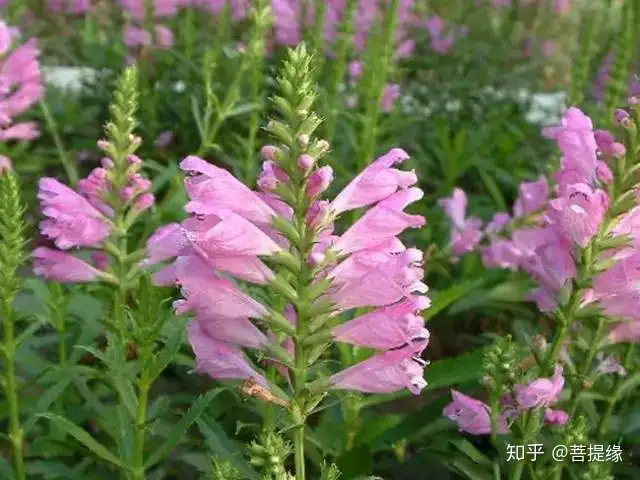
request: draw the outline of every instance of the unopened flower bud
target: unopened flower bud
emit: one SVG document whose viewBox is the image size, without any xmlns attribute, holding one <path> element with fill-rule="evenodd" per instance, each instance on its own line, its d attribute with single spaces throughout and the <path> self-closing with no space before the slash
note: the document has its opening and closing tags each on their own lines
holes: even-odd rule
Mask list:
<svg viewBox="0 0 640 480">
<path fill-rule="evenodd" d="M 298 158 L 297 164 L 299 168 L 305 171 L 310 170 L 314 163 L 314 159 L 310 155 L 304 154 Z"/>
<path fill-rule="evenodd" d="M 617 109 L 615 112 L 615 119 L 618 124 L 624 127 L 628 127 L 631 123 L 631 119 L 629 113 L 625 110 L 621 109 Z"/>
<path fill-rule="evenodd" d="M 298 138 L 299 143 L 301 147 L 305 148 L 308 146 L 310 138 L 309 135 L 303 134 L 301 134 Z"/>
<path fill-rule="evenodd" d="M 333 180 L 333 171 L 331 167 L 325 166 L 315 171 L 310 177 L 307 186 L 307 194 L 312 197 L 319 195 L 327 189 Z"/>
<path fill-rule="evenodd" d="M 276 156 L 279 150 L 276 146 L 272 145 L 266 145 L 262 148 L 261 152 L 263 156 L 266 160 L 276 161 Z"/>
<path fill-rule="evenodd" d="M 7 156 L 0 155 L 0 174 L 4 173 L 6 171 L 8 172 L 13 170 L 12 163 L 9 158 L 5 157 Z"/>
<path fill-rule="evenodd" d="M 105 169 L 109 169 L 113 168 L 114 164 L 112 160 L 110 158 L 106 157 L 105 157 L 101 159 L 101 166 Z"/>
<path fill-rule="evenodd" d="M 145 193 L 138 198 L 135 202 L 132 208 L 137 212 L 142 212 L 146 210 L 152 206 L 155 202 L 155 198 L 153 194 L 149 193 Z"/>
<path fill-rule="evenodd" d="M 104 139 L 100 139 L 102 140 L 98 140 L 97 145 L 101 150 L 106 151 L 111 147 L 111 143 L 108 141 Z"/>
</svg>

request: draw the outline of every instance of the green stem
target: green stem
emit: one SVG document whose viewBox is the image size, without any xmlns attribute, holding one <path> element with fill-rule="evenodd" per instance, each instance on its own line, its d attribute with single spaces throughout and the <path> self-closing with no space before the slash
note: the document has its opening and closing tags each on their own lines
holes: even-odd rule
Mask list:
<svg viewBox="0 0 640 480">
<path fill-rule="evenodd" d="M 578 371 L 580 378 L 577 383 L 577 387 L 574 392 L 569 411 L 571 417 L 573 417 L 577 409 L 582 391 L 580 379 L 588 376 L 591 370 L 591 368 L 604 327 L 605 323 L 605 318 L 599 317 L 596 329 L 591 340 L 588 352 L 581 367 Z"/>
<path fill-rule="evenodd" d="M 333 63 L 332 76 L 327 91 L 326 139 L 331 143 L 335 134 L 338 116 L 340 101 L 340 94 L 339 87 L 345 77 L 349 47 L 354 29 L 354 11 L 358 3 L 358 0 L 347 0 L 347 7 L 342 26 L 343 31 L 339 41 L 336 57 Z"/>
<path fill-rule="evenodd" d="M 9 437 L 13 451 L 15 475 L 16 480 L 26 480 L 23 452 L 23 443 L 24 433 L 21 427 L 19 415 L 19 399 L 15 371 L 15 351 L 16 345 L 14 335 L 14 324 L 12 308 L 12 299 L 4 299 L 3 303 L 4 328 L 5 375 L 6 395 L 8 407 L 9 427 Z"/>
<path fill-rule="evenodd" d="M 363 130 L 361 140 L 361 148 L 357 165 L 359 170 L 365 167 L 375 153 L 378 131 L 378 126 L 381 109 L 380 104 L 391 66 L 399 8 L 399 0 L 392 0 L 388 10 L 385 15 L 381 39 L 370 42 L 371 48 L 368 61 L 366 67 L 369 71 L 365 73 L 367 81 L 367 90 L 362 98 L 367 100 L 363 122 Z M 377 50 L 381 43 L 382 51 Z"/>
<path fill-rule="evenodd" d="M 597 438 L 602 438 L 606 433 L 610 419 L 613 413 L 614 408 L 622 392 L 622 388 L 624 381 L 621 376 L 618 376 L 609 396 L 606 409 L 600 420 L 597 431 Z M 629 343 L 627 348 L 623 365 L 625 369 L 629 369 L 631 366 L 633 358 L 635 344 Z"/>
<path fill-rule="evenodd" d="M 57 125 L 45 101 L 41 101 L 40 105 L 45 121 L 47 128 L 53 139 L 59 159 L 72 186 L 76 185 L 79 179 L 76 167 L 67 154 L 67 153 L 58 131 Z"/>
<path fill-rule="evenodd" d="M 144 371 L 139 385 L 139 393 L 136 420 L 135 433 L 135 450 L 133 476 L 134 480 L 144 480 L 145 476 L 144 459 L 145 432 L 146 428 L 148 394 L 150 386 L 147 379 L 146 371 Z"/>
<path fill-rule="evenodd" d="M 538 424 L 538 417 L 540 414 L 540 410 L 533 410 L 526 419 L 522 444 L 527 445 L 535 432 Z M 520 480 L 524 469 L 525 463 L 527 463 L 525 459 L 524 461 L 517 461 L 512 474 L 509 480 Z"/>
</svg>

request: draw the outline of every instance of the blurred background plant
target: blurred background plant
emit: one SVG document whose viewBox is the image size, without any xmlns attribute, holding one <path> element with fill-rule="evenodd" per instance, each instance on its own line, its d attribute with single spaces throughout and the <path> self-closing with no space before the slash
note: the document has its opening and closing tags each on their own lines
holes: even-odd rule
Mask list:
<svg viewBox="0 0 640 480">
<path fill-rule="evenodd" d="M 604 129 L 614 124 L 614 109 L 640 93 L 640 3 L 636 0 L 329 0 L 5 0 L 0 3 L 5 24 L 18 28 L 0 39 L 4 103 L 24 85 L 45 84 L 41 95 L 29 89 L 31 100 L 2 120 L 0 173 L 9 158 L 26 207 L 22 220 L 29 250 L 53 245 L 35 229 L 40 217 L 36 200 L 39 177 L 53 177 L 73 186 L 99 163 L 105 153 L 97 145 L 110 118 L 117 82 L 126 65 L 137 64 L 139 155 L 157 201 L 127 232 L 128 254 L 139 249 L 158 226 L 183 219 L 185 197 L 179 160 L 194 153 L 252 183 L 259 172 L 275 78 L 286 48 L 305 42 L 316 54 L 317 108 L 325 120 L 322 133 L 332 145 L 328 161 L 337 175 L 332 190 L 341 188 L 368 162 L 396 145 L 408 151 L 426 197 L 412 210 L 428 218 L 428 227 L 406 234 L 410 243 L 423 250 L 432 305 L 424 314 L 431 332 L 425 390 L 415 398 L 407 392 L 366 397 L 356 395 L 346 409 L 332 403 L 310 419 L 306 449 L 312 478 L 332 478 L 324 459 L 334 462 L 345 479 L 371 475 L 397 479 L 434 475 L 438 478 L 491 478 L 491 439 L 461 436 L 441 414 L 453 388 L 474 393 L 485 373 L 487 347 L 509 334 L 522 346 L 554 327 L 527 298 L 531 280 L 510 271 L 487 270 L 475 252 L 451 262 L 449 222 L 436 202 L 460 187 L 467 193 L 468 211 L 488 223 L 495 211 L 510 211 L 521 183 L 555 171 L 559 157 L 555 146 L 540 134 L 542 127 L 558 123 L 565 107 L 576 103 Z M 175 290 L 132 285 L 123 312 L 132 331 L 118 344 L 109 328 L 113 287 L 98 283 L 61 285 L 36 278 L 23 258 L 15 258 L 22 281 L 11 311 L 2 310 L 3 331 L 15 327 L 16 347 L 9 338 L 0 357 L 5 375 L 0 401 L 1 447 L 0 478 L 23 478 L 11 459 L 16 453 L 16 416 L 11 390 L 20 391 L 18 421 L 24 433 L 23 454 L 27 478 L 114 478 L 117 463 L 138 461 L 137 472 L 121 469 L 121 478 L 140 478 L 139 458 L 127 458 L 139 446 L 148 478 L 235 478 L 259 478 L 248 462 L 257 449 L 248 445 L 260 434 L 264 418 L 274 412 L 228 385 L 214 391 L 213 380 L 192 374 L 194 359 L 168 303 L 158 299 L 177 298 Z M 628 399 L 610 426 L 628 452 L 640 443 L 637 400 Z M 12 51 L 36 38 L 40 67 L 28 77 L 12 74 L 21 62 L 10 61 Z M 162 375 L 142 383 L 150 400 L 142 422 L 135 423 L 142 376 L 154 356 Z M 369 349 L 345 348 L 330 354 L 352 364 L 371 355 Z M 16 115 L 21 123 L 35 122 L 39 133 L 17 136 L 8 133 Z M 633 464 L 614 464 L 615 478 L 633 478 Z M 262 437 L 263 449 L 284 453 L 286 445 Z M 112 371 L 122 372 L 114 391 Z M 12 204 L 2 203 L 0 212 L 14 211 Z M 163 322 L 149 325 L 151 313 Z"/>
</svg>

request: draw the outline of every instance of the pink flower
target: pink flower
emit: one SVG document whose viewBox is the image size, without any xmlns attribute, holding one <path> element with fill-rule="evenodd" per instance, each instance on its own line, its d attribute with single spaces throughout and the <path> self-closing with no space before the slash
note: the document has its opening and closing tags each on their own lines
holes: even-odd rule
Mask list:
<svg viewBox="0 0 640 480">
<path fill-rule="evenodd" d="M 83 261 L 65 252 L 44 247 L 38 247 L 32 253 L 32 257 L 34 265 L 34 273 L 47 279 L 63 283 L 77 283 L 92 282 L 101 278 L 102 272 Z"/>
<path fill-rule="evenodd" d="M 8 26 L 4 21 L 0 21 L 0 55 L 3 55 L 7 53 L 11 47 L 14 39 L 14 36 L 11 30 Z"/>
<path fill-rule="evenodd" d="M 417 178 L 414 171 L 403 171 L 391 167 L 402 163 L 410 157 L 403 149 L 394 148 L 372 163 L 349 183 L 334 199 L 330 205 L 334 215 L 353 209 L 365 207 L 384 199 L 393 194 L 398 190 L 410 187 L 417 183 Z"/>
<path fill-rule="evenodd" d="M 39 191 L 38 195 L 43 213 L 48 219 L 41 222 L 40 228 L 43 234 L 55 240 L 57 248 L 68 249 L 75 246 L 81 246 L 88 247 L 95 246 L 108 237 L 111 232 L 111 227 L 106 217 L 90 204 L 86 199 L 53 178 L 42 178 L 39 183 Z"/>
<path fill-rule="evenodd" d="M 610 355 L 604 359 L 601 354 L 598 355 L 599 362 L 596 371 L 601 374 L 617 374 L 621 376 L 626 376 L 627 374 L 626 369 L 622 365 L 618 357 L 614 355 Z"/>
<path fill-rule="evenodd" d="M 221 208 L 233 211 L 258 225 L 270 224 L 271 218 L 276 215 L 275 211 L 254 192 L 240 182 L 227 171 L 212 165 L 195 156 L 189 156 L 181 162 L 180 166 L 182 170 L 189 172 L 190 176 L 185 182 L 185 186 L 191 201 L 187 205 L 187 211 L 198 214 L 205 214 L 212 213 Z"/>
<path fill-rule="evenodd" d="M 544 420 L 546 424 L 553 425 L 563 426 L 567 423 L 569 419 L 569 415 L 566 411 L 550 409 L 549 408 L 545 410 Z"/>
<path fill-rule="evenodd" d="M 11 125 L 7 128 L 0 131 L 0 140 L 4 141 L 15 140 L 29 141 L 38 138 L 40 134 L 37 124 L 34 122 L 22 122 Z"/>
<path fill-rule="evenodd" d="M 172 17 L 176 15 L 179 2 L 178 0 L 147 0 L 151 2 L 152 10 L 152 15 L 155 17 Z M 119 0 L 121 7 L 134 18 L 138 20 L 144 20 L 146 15 L 145 0 Z"/>
<path fill-rule="evenodd" d="M 339 309 L 343 310 L 365 306 L 385 306 L 396 302 L 415 293 L 426 293 L 428 289 L 426 285 L 421 282 L 424 272 L 421 267 L 422 252 L 413 248 L 400 253 L 394 253 L 382 250 L 374 251 L 361 251 L 351 256 L 329 272 L 328 278 L 333 279 L 333 286 L 329 293 L 331 299 Z"/>
<path fill-rule="evenodd" d="M 586 184 L 579 183 L 569 185 L 562 196 L 550 201 L 549 219 L 556 224 L 565 236 L 584 248 L 596 234 L 608 208 L 608 195 L 603 191 L 598 189 L 594 190 Z"/>
<path fill-rule="evenodd" d="M 549 189 L 546 177 L 541 175 L 536 182 L 521 182 L 519 189 L 519 195 L 514 204 L 513 211 L 516 218 L 527 216 L 540 210 L 545 206 L 549 193 Z"/>
<path fill-rule="evenodd" d="M 193 322 L 197 322 L 202 330 L 208 334 L 211 338 L 231 344 L 258 349 L 263 348 L 268 342 L 266 335 L 262 332 L 247 318 L 209 317 L 199 314 Z"/>
<path fill-rule="evenodd" d="M 482 223 L 479 219 L 474 217 L 466 218 L 467 197 L 463 190 L 456 188 L 451 197 L 449 197 L 439 200 L 439 204 L 446 214 L 452 221 L 451 237 L 452 253 L 457 256 L 473 251 L 480 241 L 483 234 L 481 230 Z"/>
<path fill-rule="evenodd" d="M 460 431 L 475 435 L 483 435 L 490 434 L 492 430 L 491 416 L 489 407 L 484 403 L 478 400 L 463 394 L 455 390 L 450 390 L 454 401 L 446 406 L 443 411 L 443 415 L 457 423 Z M 509 430 L 504 416 L 499 416 L 497 424 L 497 433 L 502 434 L 508 433 Z"/>
<path fill-rule="evenodd" d="M 562 166 L 557 178 L 561 191 L 566 184 L 582 182 L 589 184 L 595 179 L 595 173 L 597 165 L 597 145 L 594 134 L 592 121 L 581 110 L 575 107 L 570 107 L 564 115 L 560 126 L 547 128 L 542 131 L 544 136 L 555 139 L 563 155 L 561 160 Z M 570 177 L 571 183 L 566 181 Z"/>
<path fill-rule="evenodd" d="M 103 168 L 94 168 L 86 178 L 82 179 L 78 182 L 78 191 L 85 197 L 86 197 L 93 206 L 107 216 L 111 217 L 113 214 L 113 209 L 106 203 L 106 199 L 109 193 L 110 187 L 108 176 L 109 173 L 107 169 Z"/>
<path fill-rule="evenodd" d="M 382 350 L 394 349 L 409 344 L 415 340 L 429 340 L 429 332 L 424 327 L 424 319 L 418 315 L 420 310 L 427 307 L 429 302 L 425 297 L 410 297 L 393 305 L 382 307 L 335 327 L 331 332 L 337 341 Z"/>
<path fill-rule="evenodd" d="M 407 228 L 415 228 L 422 227 L 426 222 L 423 216 L 411 215 L 402 212 L 405 207 L 423 197 L 423 191 L 417 188 L 409 188 L 401 190 L 381 201 L 368 211 L 339 238 L 333 247 L 336 251 L 344 253 L 351 253 L 366 249 L 373 248 L 385 242 L 399 234 Z"/>
<path fill-rule="evenodd" d="M 156 46 L 161 49 L 167 49 L 171 48 L 174 44 L 174 36 L 172 32 L 168 27 L 161 25 L 155 25 L 155 34 Z"/>
<path fill-rule="evenodd" d="M 511 221 L 511 217 L 506 213 L 502 212 L 498 212 L 493 215 L 492 220 L 488 223 L 485 229 L 485 233 L 490 234 L 500 233 Z"/>
<path fill-rule="evenodd" d="M 400 86 L 397 84 L 387 84 L 384 89 L 380 101 L 380 107 L 383 112 L 388 112 L 392 111 L 395 101 L 399 98 L 400 94 Z"/>
<path fill-rule="evenodd" d="M 154 144 L 155 148 L 163 149 L 167 148 L 174 140 L 174 133 L 170 129 L 159 134 L 157 138 L 155 139 Z"/>
<path fill-rule="evenodd" d="M 91 4 L 90 0 L 47 0 L 48 5 L 51 10 L 55 12 L 63 12 L 76 15 L 82 14 L 88 12 L 91 8 Z"/>
<path fill-rule="evenodd" d="M 548 243 L 536 249 L 535 254 L 523 258 L 521 262 L 521 267 L 528 273 L 545 289 L 551 293 L 557 292 L 566 285 L 568 281 L 574 278 L 576 274 L 576 269 L 575 262 L 569 250 L 562 245 L 554 243 Z"/>
<path fill-rule="evenodd" d="M 123 36 L 123 40 L 126 46 L 131 48 L 135 48 L 143 46 L 150 46 L 152 42 L 152 35 L 144 29 L 130 24 L 129 24 L 124 27 Z"/>
<path fill-rule="evenodd" d="M 329 378 L 330 385 L 337 389 L 344 389 L 370 393 L 390 393 L 406 388 L 416 395 L 427 385 L 423 377 L 423 371 L 426 364 L 419 356 L 428 343 L 424 341 L 420 341 L 396 350 L 390 350 L 376 355 L 336 374 Z"/>
<path fill-rule="evenodd" d="M 563 368 L 557 364 L 553 377 L 549 378 L 539 378 L 526 385 L 518 385 L 515 387 L 516 399 L 519 405 L 524 408 L 547 407 L 553 405 L 558 402 L 564 386 Z"/>
<path fill-rule="evenodd" d="M 363 72 L 363 66 L 362 62 L 355 60 L 354 60 L 349 63 L 348 68 L 349 77 L 353 80 L 358 80 L 361 76 Z"/>
<path fill-rule="evenodd" d="M 268 384 L 265 378 L 256 371 L 242 352 L 238 348 L 209 336 L 199 322 L 193 321 L 188 324 L 188 338 L 197 359 L 196 371 L 206 373 L 216 379 L 237 379 L 242 380 L 253 379 L 263 387 L 268 388 Z"/>
<path fill-rule="evenodd" d="M 264 318 L 267 314 L 265 307 L 247 295 L 231 280 L 215 274 L 202 260 L 194 256 L 186 256 L 177 258 L 176 265 L 176 274 L 177 280 L 181 287 L 181 291 L 185 299 L 175 302 L 176 313 L 181 314 L 192 311 L 199 316 L 211 318 Z"/>
<path fill-rule="evenodd" d="M 614 326 L 609 333 L 609 340 L 613 343 L 640 343 L 640 320 L 634 319 L 635 320 L 621 322 Z M 637 309 L 638 302 L 640 301 L 640 296 L 635 296 L 633 303 L 632 302 L 633 308 Z"/>
<path fill-rule="evenodd" d="M 512 241 L 503 239 L 492 240 L 490 245 L 482 249 L 482 263 L 488 268 L 499 268 L 508 269 L 515 271 L 518 269 L 520 261 L 521 253 L 516 247 Z"/>
</svg>

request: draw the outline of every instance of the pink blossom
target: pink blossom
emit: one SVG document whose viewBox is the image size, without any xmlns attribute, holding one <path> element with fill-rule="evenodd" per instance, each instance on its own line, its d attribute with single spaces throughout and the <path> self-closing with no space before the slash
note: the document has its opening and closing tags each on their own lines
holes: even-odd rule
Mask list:
<svg viewBox="0 0 640 480">
<path fill-rule="evenodd" d="M 353 209 L 365 207 L 388 197 L 400 189 L 411 187 L 417 183 L 417 178 L 414 171 L 403 171 L 391 167 L 401 163 L 409 158 L 408 154 L 402 149 L 395 148 L 380 157 L 358 175 L 337 195 L 331 203 L 331 209 L 335 215 Z"/>
<path fill-rule="evenodd" d="M 416 293 L 426 293 L 428 288 L 421 280 L 424 274 L 421 267 L 422 257 L 422 252 L 415 249 L 410 249 L 400 253 L 393 253 L 382 250 L 365 250 L 357 252 L 342 262 L 329 272 L 328 278 L 334 280 L 329 296 L 339 309 L 344 310 L 352 308 L 367 306 L 374 306 L 378 307 L 392 304 Z"/>
<path fill-rule="evenodd" d="M 566 411 L 557 409 L 557 410 L 546 408 L 544 418 L 546 424 L 553 425 L 563 426 L 567 423 L 569 419 L 569 415 Z"/>
<path fill-rule="evenodd" d="M 473 251 L 480 241 L 483 234 L 481 230 L 482 223 L 479 219 L 474 217 L 466 218 L 467 197 L 465 193 L 462 189 L 456 188 L 451 197 L 449 197 L 439 200 L 439 204 L 446 214 L 452 221 L 451 238 L 452 253 L 457 256 Z"/>
<path fill-rule="evenodd" d="M 330 185 L 333 180 L 333 169 L 329 166 L 323 166 L 312 173 L 308 180 L 307 185 L 307 194 L 311 197 L 315 197 L 319 195 L 325 191 Z"/>
<path fill-rule="evenodd" d="M 412 342 L 417 339 L 429 339 L 429 332 L 424 327 L 424 319 L 418 315 L 420 309 L 427 306 L 422 299 L 426 300 L 426 297 L 410 297 L 396 304 L 380 308 L 355 318 L 336 327 L 331 331 L 336 341 L 382 350 L 393 349 Z"/>
<path fill-rule="evenodd" d="M 167 27 L 163 25 L 155 25 L 155 36 L 156 46 L 161 49 L 167 49 L 171 48 L 174 44 L 174 36 L 171 30 Z"/>
<path fill-rule="evenodd" d="M 487 225 L 485 229 L 485 233 L 489 234 L 493 234 L 500 233 L 511 221 L 511 217 L 507 213 L 501 212 L 496 212 L 493 216 L 491 221 Z"/>
<path fill-rule="evenodd" d="M 178 0 L 147 0 L 151 2 L 152 9 L 151 9 L 153 17 L 172 17 L 176 15 L 179 2 Z M 146 0 L 119 0 L 121 6 L 129 15 L 138 20 L 144 20 L 146 15 Z"/>
<path fill-rule="evenodd" d="M 591 119 L 576 107 L 571 107 L 565 112 L 560 126 L 547 128 L 542 131 L 544 136 L 555 139 L 563 155 L 561 160 L 562 166 L 557 179 L 562 190 L 565 182 L 560 182 L 570 174 L 574 183 L 582 182 L 589 184 L 594 180 L 597 163 L 597 144 L 595 138 Z"/>
<path fill-rule="evenodd" d="M 372 393 L 390 393 L 406 388 L 416 395 L 426 386 L 423 370 L 426 364 L 419 356 L 428 343 L 425 341 L 420 341 L 396 350 L 389 350 L 378 354 L 338 373 L 329 378 L 330 384 L 337 389 L 344 389 Z"/>
<path fill-rule="evenodd" d="M 38 195 L 43 213 L 48 219 L 41 222 L 40 228 L 43 234 L 55 240 L 57 248 L 68 249 L 75 246 L 91 247 L 101 243 L 111 232 L 111 226 L 104 215 L 91 205 L 86 199 L 53 178 L 42 178 L 39 183 L 39 191 Z"/>
<path fill-rule="evenodd" d="M 220 208 L 231 210 L 259 225 L 270 224 L 271 218 L 276 215 L 275 211 L 254 192 L 240 182 L 231 174 L 225 170 L 210 164 L 195 156 L 189 156 L 181 162 L 180 166 L 182 170 L 189 172 L 190 177 L 185 180 L 185 187 L 191 200 L 186 207 L 188 212 L 203 214 L 213 213 Z"/>
<path fill-rule="evenodd" d="M 238 348 L 209 336 L 198 321 L 191 321 L 188 326 L 188 338 L 197 360 L 196 371 L 209 374 L 212 378 L 226 380 L 226 379 L 241 380 L 253 379 L 263 387 L 268 388 L 268 384 L 265 378 L 256 371 L 242 352 Z"/>
<path fill-rule="evenodd" d="M 576 273 L 576 265 L 570 251 L 562 245 L 554 243 L 550 243 L 538 247 L 535 251 L 535 255 L 530 255 L 522 259 L 521 263 L 521 267 L 528 273 L 544 288 L 551 293 L 558 292 L 567 282 L 575 277 Z"/>
<path fill-rule="evenodd" d="M 63 283 L 77 283 L 92 282 L 101 278 L 102 272 L 80 259 L 65 252 L 44 247 L 39 247 L 32 252 L 32 256 L 34 267 L 34 273 L 47 279 Z"/>
<path fill-rule="evenodd" d="M 601 374 L 616 374 L 622 376 L 626 376 L 627 374 L 626 369 L 622 365 L 619 358 L 614 355 L 610 355 L 605 358 L 602 357 L 602 353 L 598 355 L 599 362 L 596 371 Z"/>
<path fill-rule="evenodd" d="M 561 197 L 550 201 L 549 219 L 556 224 L 565 236 L 582 247 L 586 247 L 597 232 L 608 208 L 608 198 L 606 193 L 600 189 L 593 190 L 589 185 L 578 183 L 569 186 Z"/>
<path fill-rule="evenodd" d="M 368 211 L 345 232 L 338 240 L 333 247 L 336 251 L 344 253 L 352 253 L 360 250 L 372 248 L 396 236 L 407 228 L 415 228 L 422 227 L 426 222 L 423 216 L 404 214 L 403 209 L 413 202 L 420 200 L 423 196 L 422 190 L 414 187 L 401 190 L 381 201 Z"/>
<path fill-rule="evenodd" d="M 194 256 L 186 256 L 177 258 L 176 265 L 176 274 L 177 280 L 181 287 L 181 291 L 185 299 L 175 302 L 176 313 L 181 314 L 192 311 L 198 315 L 207 318 L 264 318 L 267 314 L 265 307 L 247 295 L 231 280 L 218 275 L 202 260 Z"/>
<path fill-rule="evenodd" d="M 155 148 L 163 149 L 167 148 L 174 140 L 174 133 L 170 129 L 159 134 L 157 138 L 155 139 L 154 144 Z"/>
<path fill-rule="evenodd" d="M 512 241 L 504 239 L 497 239 L 492 241 L 490 245 L 482 249 L 482 263 L 488 268 L 497 268 L 510 269 L 515 272 L 518 269 L 520 261 L 521 253 L 517 248 Z"/>
<path fill-rule="evenodd" d="M 640 343 L 640 320 L 636 319 L 633 320 L 620 322 L 612 328 L 609 334 L 609 340 L 613 343 Z M 640 301 L 640 296 L 636 295 L 632 304 L 633 308 L 637 309 L 638 302 Z"/>
<path fill-rule="evenodd" d="M 6 54 L 10 49 L 14 39 L 14 35 L 12 34 L 11 30 L 8 26 L 4 21 L 0 21 L 0 55 Z"/>
<path fill-rule="evenodd" d="M 380 107 L 383 112 L 388 112 L 392 111 L 395 101 L 399 98 L 400 94 L 400 86 L 397 84 L 387 84 L 384 89 L 380 101 Z"/>
<path fill-rule="evenodd" d="M 0 130 L 0 141 L 18 140 L 29 141 L 38 138 L 40 134 L 37 124 L 34 122 L 21 122 Z"/>
<path fill-rule="evenodd" d="M 549 378 L 539 378 L 526 385 L 516 385 L 515 389 L 516 395 L 516 399 L 519 405 L 524 408 L 547 407 L 553 405 L 558 402 L 564 386 L 563 368 L 558 364 L 555 369 L 553 377 Z"/>
<path fill-rule="evenodd" d="M 88 12 L 91 8 L 91 0 L 47 0 L 48 5 L 50 9 L 54 12 L 63 12 L 76 15 L 82 14 Z"/>
<path fill-rule="evenodd" d="M 274 23 L 277 42 L 282 45 L 291 46 L 297 45 L 301 39 L 300 25 L 301 21 L 300 17 L 301 13 L 300 8 L 300 3 L 296 0 L 271 0 L 271 6 L 274 19 Z"/>
<path fill-rule="evenodd" d="M 358 80 L 361 76 L 363 72 L 363 66 L 362 62 L 355 60 L 354 60 L 349 63 L 348 68 L 349 77 L 353 80 Z"/>
<path fill-rule="evenodd" d="M 527 216 L 540 210 L 545 206 L 549 193 L 549 189 L 546 177 L 541 175 L 536 182 L 521 182 L 519 189 L 519 195 L 514 204 L 513 210 L 515 218 Z"/>
<path fill-rule="evenodd" d="M 124 27 L 123 36 L 123 40 L 126 46 L 131 48 L 135 48 L 143 46 L 150 46 L 152 42 L 152 35 L 144 29 L 130 24 L 128 24 Z"/>
<path fill-rule="evenodd" d="M 460 431 L 475 435 L 485 435 L 492 433 L 492 426 L 490 410 L 486 404 L 478 400 L 463 394 L 455 390 L 451 390 L 453 401 L 442 410 L 444 416 L 457 423 Z M 497 433 L 502 434 L 508 433 L 509 430 L 504 417 L 500 416 L 497 422 Z"/>
<path fill-rule="evenodd" d="M 106 199 L 109 193 L 110 187 L 108 177 L 109 173 L 107 169 L 103 168 L 94 168 L 86 178 L 82 179 L 78 182 L 78 191 L 85 197 L 86 197 L 93 206 L 107 216 L 111 217 L 113 214 L 113 209 L 106 203 Z"/>
</svg>

